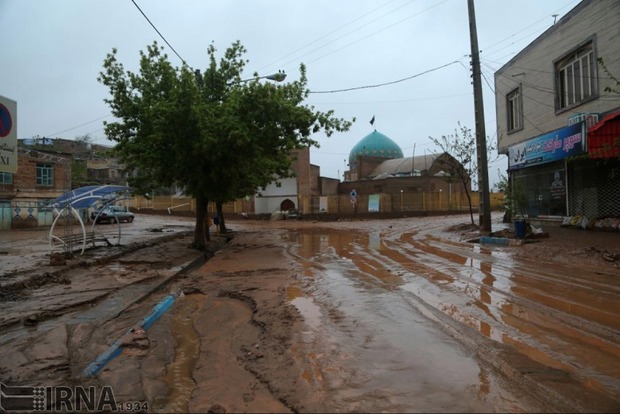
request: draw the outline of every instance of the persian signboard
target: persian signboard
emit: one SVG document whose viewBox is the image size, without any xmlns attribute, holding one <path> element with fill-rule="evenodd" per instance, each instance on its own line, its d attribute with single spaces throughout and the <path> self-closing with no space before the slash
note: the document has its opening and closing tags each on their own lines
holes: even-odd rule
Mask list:
<svg viewBox="0 0 620 414">
<path fill-rule="evenodd" d="M 508 162 L 509 170 L 514 170 L 560 160 L 569 157 L 583 154 L 585 151 L 585 137 L 583 131 L 583 122 L 556 130 L 550 132 L 513 146 L 509 148 L 509 158 Z"/>
</svg>

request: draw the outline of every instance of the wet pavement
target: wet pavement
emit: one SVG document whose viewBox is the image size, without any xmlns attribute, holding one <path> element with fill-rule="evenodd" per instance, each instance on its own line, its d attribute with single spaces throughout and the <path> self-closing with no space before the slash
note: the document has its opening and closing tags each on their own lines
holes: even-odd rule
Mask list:
<svg viewBox="0 0 620 414">
<path fill-rule="evenodd" d="M 148 333 L 154 340 L 149 350 L 133 350 L 142 359 L 118 358 L 98 379 L 123 390 L 126 398 L 149 400 L 155 412 L 205 411 L 220 401 L 231 411 L 446 412 L 618 412 L 620 407 L 620 273 L 616 263 L 603 260 L 604 251 L 620 249 L 619 234 L 548 228 L 550 239 L 520 246 L 498 246 L 464 242 L 467 235 L 445 230 L 468 220 L 466 216 L 332 222 L 231 222 L 236 234 L 232 244 L 175 286 L 159 291 L 155 288 L 187 262 L 157 263 L 155 249 L 142 270 L 139 257 L 128 257 L 96 268 L 104 282 L 101 291 L 124 285 L 120 298 L 135 300 L 137 285 L 153 293 L 136 307 L 109 293 L 90 310 L 63 314 L 59 324 L 39 323 L 35 344 L 61 339 L 74 348 L 72 357 L 25 344 L 14 355 L 16 365 L 38 352 L 40 359 L 72 360 L 75 367 L 64 368 L 60 363 L 52 369 L 76 372 L 171 290 L 191 286 L 200 290 L 184 298 Z M 32 231 L 9 241 L 0 234 L 1 265 L 28 272 L 18 258 L 22 253 L 32 263 L 49 261 L 49 246 Z M 192 229 L 192 221 L 146 216 L 122 227 L 124 244 L 155 242 L 155 229 L 172 233 Z M 33 292 L 43 307 L 53 310 L 55 298 L 63 296 L 68 286 L 56 282 L 50 289 Z M 77 303 L 87 303 L 97 292 L 89 278 L 77 284 L 75 277 L 71 287 Z M 0 349 L 18 339 L 18 331 L 0 336 Z M 97 254 L 114 251 L 103 246 L 82 260 L 96 261 Z M 22 319 L 31 309 L 19 314 L 19 301 L 14 301 L 11 309 Z M 294 320 L 286 306 L 296 309 L 300 325 Z M 285 374 L 294 368 L 301 372 Z M 226 340 L 227 329 L 234 329 Z"/>
<path fill-rule="evenodd" d="M 57 246 L 53 249 L 50 243 L 50 227 L 40 227 L 31 229 L 0 230 L 0 286 L 3 282 L 3 276 L 14 273 L 27 271 L 49 265 L 49 255 L 53 252 L 63 252 L 62 246 Z M 113 245 L 129 246 L 138 243 L 144 243 L 157 240 L 167 236 L 173 236 L 182 232 L 186 233 L 193 230 L 194 223 L 192 218 L 168 216 L 158 216 L 141 214 L 132 223 L 110 224 L 99 224 L 95 226 L 95 231 L 99 234 L 106 237 Z M 75 248 L 75 257 L 81 256 L 84 260 L 110 255 L 114 250 L 100 248 L 92 249 L 84 255 L 80 255 L 80 249 Z M 61 236 L 67 231 L 59 222 L 55 228 L 54 234 Z M 77 234 L 82 231 L 78 225 L 74 225 L 68 231 L 72 234 Z M 92 231 L 92 226 L 87 224 L 86 231 Z M 97 246 L 105 245 L 98 241 Z"/>
<path fill-rule="evenodd" d="M 296 245 L 290 250 L 304 262 L 304 270 L 298 287 L 290 290 L 291 300 L 306 318 L 309 328 L 300 339 L 314 347 L 334 349 L 341 359 L 338 369 L 348 371 L 329 386 L 344 401 L 355 401 L 354 410 L 423 411 L 529 411 L 521 395 L 509 393 L 495 373 L 499 371 L 537 385 L 542 395 L 554 396 L 570 410 L 612 410 L 620 408 L 620 273 L 603 262 L 584 261 L 583 267 L 547 263 L 513 254 L 518 247 L 499 247 L 454 241 L 438 236 L 431 220 L 428 227 L 401 222 L 397 225 L 377 223 L 353 232 L 348 228 L 315 229 L 289 232 L 288 238 Z M 609 241 L 619 240 L 617 234 L 590 234 L 584 246 L 617 247 Z M 329 370 L 334 358 L 324 355 L 312 359 L 321 372 Z M 554 234 L 564 233 L 566 229 L 553 229 Z M 544 240 L 538 247 L 544 249 Z"/>
</svg>

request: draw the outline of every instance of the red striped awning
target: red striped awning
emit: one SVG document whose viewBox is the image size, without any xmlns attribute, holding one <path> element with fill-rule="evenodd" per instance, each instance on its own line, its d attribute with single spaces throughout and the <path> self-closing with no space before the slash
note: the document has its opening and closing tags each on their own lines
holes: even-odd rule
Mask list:
<svg viewBox="0 0 620 414">
<path fill-rule="evenodd" d="M 613 158 L 620 157 L 620 111 L 605 116 L 601 121 L 600 121 L 587 130 L 588 152 L 591 158 Z"/>
</svg>

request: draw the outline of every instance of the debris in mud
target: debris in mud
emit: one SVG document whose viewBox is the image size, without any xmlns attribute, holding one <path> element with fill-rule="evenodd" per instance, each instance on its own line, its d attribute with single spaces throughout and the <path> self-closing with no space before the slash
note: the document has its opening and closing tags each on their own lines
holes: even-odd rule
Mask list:
<svg viewBox="0 0 620 414">
<path fill-rule="evenodd" d="M 462 223 L 460 224 L 454 225 L 447 228 L 447 231 L 452 232 L 468 232 L 479 231 L 479 226 L 478 226 L 474 224 L 466 223 Z"/>
<path fill-rule="evenodd" d="M 221 405 L 217 403 L 211 406 L 207 412 L 208 413 L 219 414 L 223 414 L 227 412 L 225 408 Z"/>
<path fill-rule="evenodd" d="M 150 341 L 145 330 L 141 328 L 131 328 L 131 334 L 124 337 L 121 343 L 122 347 L 130 348 L 147 349 L 150 347 Z"/>
<path fill-rule="evenodd" d="M 601 256 L 602 259 L 608 262 L 614 262 L 618 260 L 620 260 L 620 253 L 612 253 L 606 250 L 601 250 L 594 247 L 586 248 L 586 252 L 591 252 Z"/>
<path fill-rule="evenodd" d="M 181 294 L 185 295 L 198 294 L 204 294 L 204 292 L 198 288 L 189 286 L 187 287 L 183 287 L 181 290 Z"/>
<path fill-rule="evenodd" d="M 50 256 L 50 266 L 62 266 L 66 265 L 66 258 L 64 254 L 60 253 L 55 253 Z"/>
<path fill-rule="evenodd" d="M 24 321 L 24 325 L 27 326 L 35 326 L 39 321 L 37 315 L 29 315 Z"/>
</svg>

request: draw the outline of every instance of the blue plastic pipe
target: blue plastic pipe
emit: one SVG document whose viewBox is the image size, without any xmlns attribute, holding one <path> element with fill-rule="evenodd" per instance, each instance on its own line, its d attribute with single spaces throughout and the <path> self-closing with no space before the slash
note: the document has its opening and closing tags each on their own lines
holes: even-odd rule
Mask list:
<svg viewBox="0 0 620 414">
<path fill-rule="evenodd" d="M 132 328 L 124 335 L 113 343 L 105 352 L 100 355 L 90 364 L 83 370 L 83 375 L 87 377 L 91 377 L 95 375 L 111 360 L 122 353 L 121 345 L 126 337 L 133 334 L 135 328 Z M 154 307 L 151 313 L 143 319 L 139 326 L 143 329 L 147 330 L 172 306 L 176 298 L 176 295 L 170 294 Z"/>
</svg>

